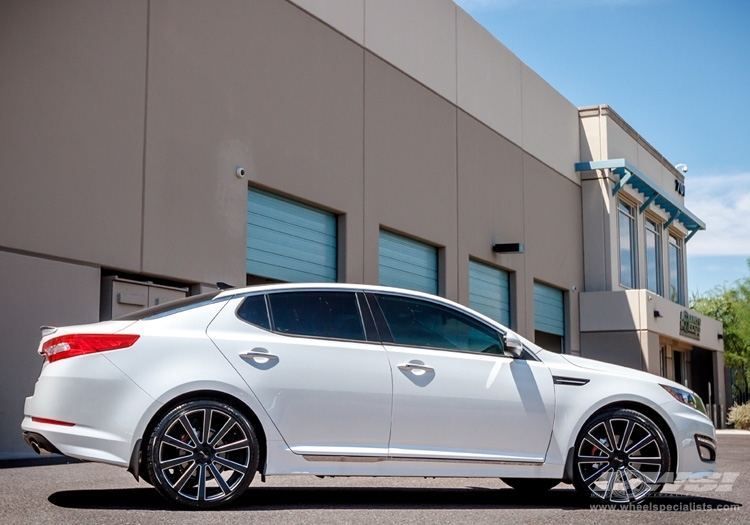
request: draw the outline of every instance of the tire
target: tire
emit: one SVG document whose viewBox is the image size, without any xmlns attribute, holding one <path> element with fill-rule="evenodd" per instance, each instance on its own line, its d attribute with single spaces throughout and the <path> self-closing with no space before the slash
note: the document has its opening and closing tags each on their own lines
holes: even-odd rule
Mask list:
<svg viewBox="0 0 750 525">
<path fill-rule="evenodd" d="M 545 478 L 501 478 L 502 481 L 517 491 L 527 493 L 539 493 L 548 491 L 559 484 L 562 480 Z"/>
<path fill-rule="evenodd" d="M 669 448 L 662 432 L 650 419 L 637 411 L 626 409 L 617 409 L 602 413 L 585 424 L 576 440 L 574 460 L 574 485 L 581 494 L 613 504 L 631 504 L 640 502 L 661 490 L 664 477 L 669 471 L 671 463 Z"/>
<path fill-rule="evenodd" d="M 255 433 L 249 421 L 240 411 L 225 403 L 209 399 L 198 399 L 186 402 L 172 409 L 158 422 L 150 436 L 146 453 L 148 474 L 151 482 L 160 494 L 171 502 L 194 508 L 211 508 L 227 504 L 240 496 L 251 482 L 258 467 L 259 449 Z"/>
</svg>

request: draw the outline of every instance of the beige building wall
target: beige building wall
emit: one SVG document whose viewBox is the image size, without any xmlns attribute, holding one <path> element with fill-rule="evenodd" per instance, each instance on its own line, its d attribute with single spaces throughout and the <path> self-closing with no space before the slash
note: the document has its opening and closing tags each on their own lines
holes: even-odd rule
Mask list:
<svg viewBox="0 0 750 525">
<path fill-rule="evenodd" d="M 590 292 L 580 294 L 581 332 L 599 332 L 650 331 L 680 343 L 684 346 L 699 346 L 708 350 L 723 352 L 723 345 L 718 336 L 723 333 L 721 323 L 704 315 L 693 312 L 695 316 L 701 319 L 700 339 L 696 339 L 680 334 L 679 314 L 687 308 L 646 290 L 641 289 L 615 292 Z"/>
<path fill-rule="evenodd" d="M 429 89 L 465 111 L 561 174 L 576 182 L 580 180 L 573 166 L 578 161 L 579 141 L 577 108 L 499 42 L 452 0 L 381 0 L 368 2 L 353 0 L 342 10 L 333 9 L 343 0 L 336 0 L 329 5 L 320 0 L 289 0 L 356 42 L 361 42 L 359 28 L 363 28 L 364 47 Z M 361 15 L 361 26 L 356 18 Z"/>
<path fill-rule="evenodd" d="M 226 2 L 220 10 L 212 3 L 157 2 L 152 5 L 149 70 L 143 272 L 206 282 L 244 283 L 246 230 L 247 183 L 296 196 L 334 212 L 346 212 L 346 230 L 353 240 L 362 237 L 364 52 L 362 48 L 287 2 Z M 346 279 L 362 281 L 361 242 L 346 242 Z M 248 172 L 244 179 L 237 178 L 235 171 L 240 165 Z"/>
<path fill-rule="evenodd" d="M 517 146 L 523 144 L 522 63 L 513 53 L 465 12 L 458 7 L 457 12 L 457 103 L 460 108 Z"/>
<path fill-rule="evenodd" d="M 200 289 L 219 281 L 237 285 L 245 282 L 247 187 L 259 187 L 338 214 L 341 281 L 378 283 L 378 232 L 383 227 L 429 243 L 441 250 L 441 294 L 468 305 L 468 260 L 474 259 L 511 272 L 513 327 L 534 339 L 533 282 L 540 281 L 565 291 L 567 350 L 578 352 L 578 291 L 584 287 L 580 180 L 573 167 L 579 153 L 578 110 L 450 0 L 381 1 L 347 0 L 222 0 L 214 3 L 167 0 L 32 2 L 10 0 L 0 3 L 0 277 L 9 292 L 0 296 L 5 341 L 1 349 L 0 427 L 17 429 L 24 397 L 30 393 L 40 365 L 36 352 L 40 324 L 72 324 L 98 320 L 101 276 L 114 273 Z M 0 444 L 0 454 L 29 452 L 18 434 L 9 433 Z M 523 242 L 525 254 L 494 254 L 493 243 Z"/>
<path fill-rule="evenodd" d="M 452 0 L 380 0 L 365 2 L 364 19 L 365 47 L 374 54 L 390 63 L 453 104 L 456 102 L 456 13 L 457 7 Z"/>
<path fill-rule="evenodd" d="M 148 13 L 146 0 L 114 3 L 93 1 L 32 3 L 22 0 L 8 0 L 0 4 L 0 153 L 0 246 L 136 271 L 140 270 L 144 124 Z"/>
<path fill-rule="evenodd" d="M 44 325 L 60 326 L 94 322 L 99 320 L 100 275 L 99 268 L 0 251 L 0 319 L 0 427 L 0 458 L 21 454 L 28 454 L 30 450 L 23 441 L 20 428 L 25 397 L 32 395 L 35 382 L 41 370 L 43 359 L 37 352 L 41 336 L 40 327 Z"/>
<path fill-rule="evenodd" d="M 340 32 L 358 44 L 364 47 L 364 35 L 365 31 L 364 24 L 365 0 L 292 0 L 293 2 Z"/>
<path fill-rule="evenodd" d="M 455 279 L 457 259 L 456 198 L 457 187 L 456 166 L 456 107 L 367 52 L 365 64 L 365 182 L 364 207 L 366 228 L 364 238 L 365 282 L 378 283 L 378 229 L 383 228 L 424 241 L 441 249 L 442 267 L 445 276 L 440 284 L 441 294 L 453 299 L 457 296 Z"/>
<path fill-rule="evenodd" d="M 526 153 L 524 157 L 524 223 L 526 250 L 525 254 L 527 282 L 525 287 L 526 302 L 527 338 L 534 332 L 534 299 L 533 280 L 564 290 L 566 327 L 565 348 L 573 354 L 580 351 L 577 291 L 583 290 L 583 250 L 581 200 L 581 188 L 567 177 L 554 176 L 549 168 Z"/>
<path fill-rule="evenodd" d="M 524 194 L 524 155 L 521 149 L 466 113 L 458 111 L 458 170 L 460 177 L 458 188 L 458 300 L 464 304 L 469 304 L 469 262 L 471 258 L 511 272 L 511 287 L 519 286 L 524 293 L 511 293 L 511 324 L 514 329 L 526 334 L 533 332 L 533 326 L 527 326 L 526 308 L 527 296 L 525 292 L 526 274 L 526 254 L 495 254 L 491 247 L 496 243 L 522 242 L 525 238 L 524 217 L 525 201 L 517 196 Z"/>
</svg>

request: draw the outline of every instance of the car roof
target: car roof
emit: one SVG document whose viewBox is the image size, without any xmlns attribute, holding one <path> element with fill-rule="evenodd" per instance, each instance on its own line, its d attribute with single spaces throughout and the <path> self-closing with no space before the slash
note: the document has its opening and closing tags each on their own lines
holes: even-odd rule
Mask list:
<svg viewBox="0 0 750 525">
<path fill-rule="evenodd" d="M 387 293 L 418 297 L 456 307 L 476 315 L 484 316 L 468 307 L 452 300 L 433 294 L 403 288 L 374 285 L 350 283 L 312 282 L 302 283 L 281 283 L 254 285 L 238 288 L 226 289 L 217 294 L 213 299 L 224 299 L 257 293 L 294 290 L 329 290 L 333 291 L 340 290 Z M 497 323 L 491 319 L 488 319 L 491 323 Z"/>
<path fill-rule="evenodd" d="M 437 295 L 407 289 L 377 285 L 346 283 L 314 282 L 306 282 L 304 283 L 282 283 L 254 285 L 238 288 L 231 288 L 222 291 L 215 296 L 216 299 L 225 298 L 253 293 L 278 291 L 289 290 L 334 290 L 385 292 L 403 294 L 438 300 L 452 304 L 458 304 Z"/>
</svg>

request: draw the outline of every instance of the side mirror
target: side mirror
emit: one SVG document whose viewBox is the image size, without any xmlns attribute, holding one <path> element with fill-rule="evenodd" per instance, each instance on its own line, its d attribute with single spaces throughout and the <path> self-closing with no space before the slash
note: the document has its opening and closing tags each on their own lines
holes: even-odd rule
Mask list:
<svg viewBox="0 0 750 525">
<path fill-rule="evenodd" d="M 506 352 L 511 354 L 515 358 L 520 358 L 523 353 L 523 345 L 518 335 L 513 332 L 509 331 L 506 332 L 504 337 L 505 349 Z"/>
</svg>

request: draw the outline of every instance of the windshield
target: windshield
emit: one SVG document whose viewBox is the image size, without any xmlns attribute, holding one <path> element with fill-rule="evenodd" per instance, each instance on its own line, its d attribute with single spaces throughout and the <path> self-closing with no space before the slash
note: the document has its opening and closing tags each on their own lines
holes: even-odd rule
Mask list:
<svg viewBox="0 0 750 525">
<path fill-rule="evenodd" d="M 172 301 L 155 306 L 143 309 L 137 311 L 117 318 L 117 320 L 133 320 L 154 319 L 203 305 L 212 301 L 223 290 L 218 290 L 210 292 Z"/>
</svg>

